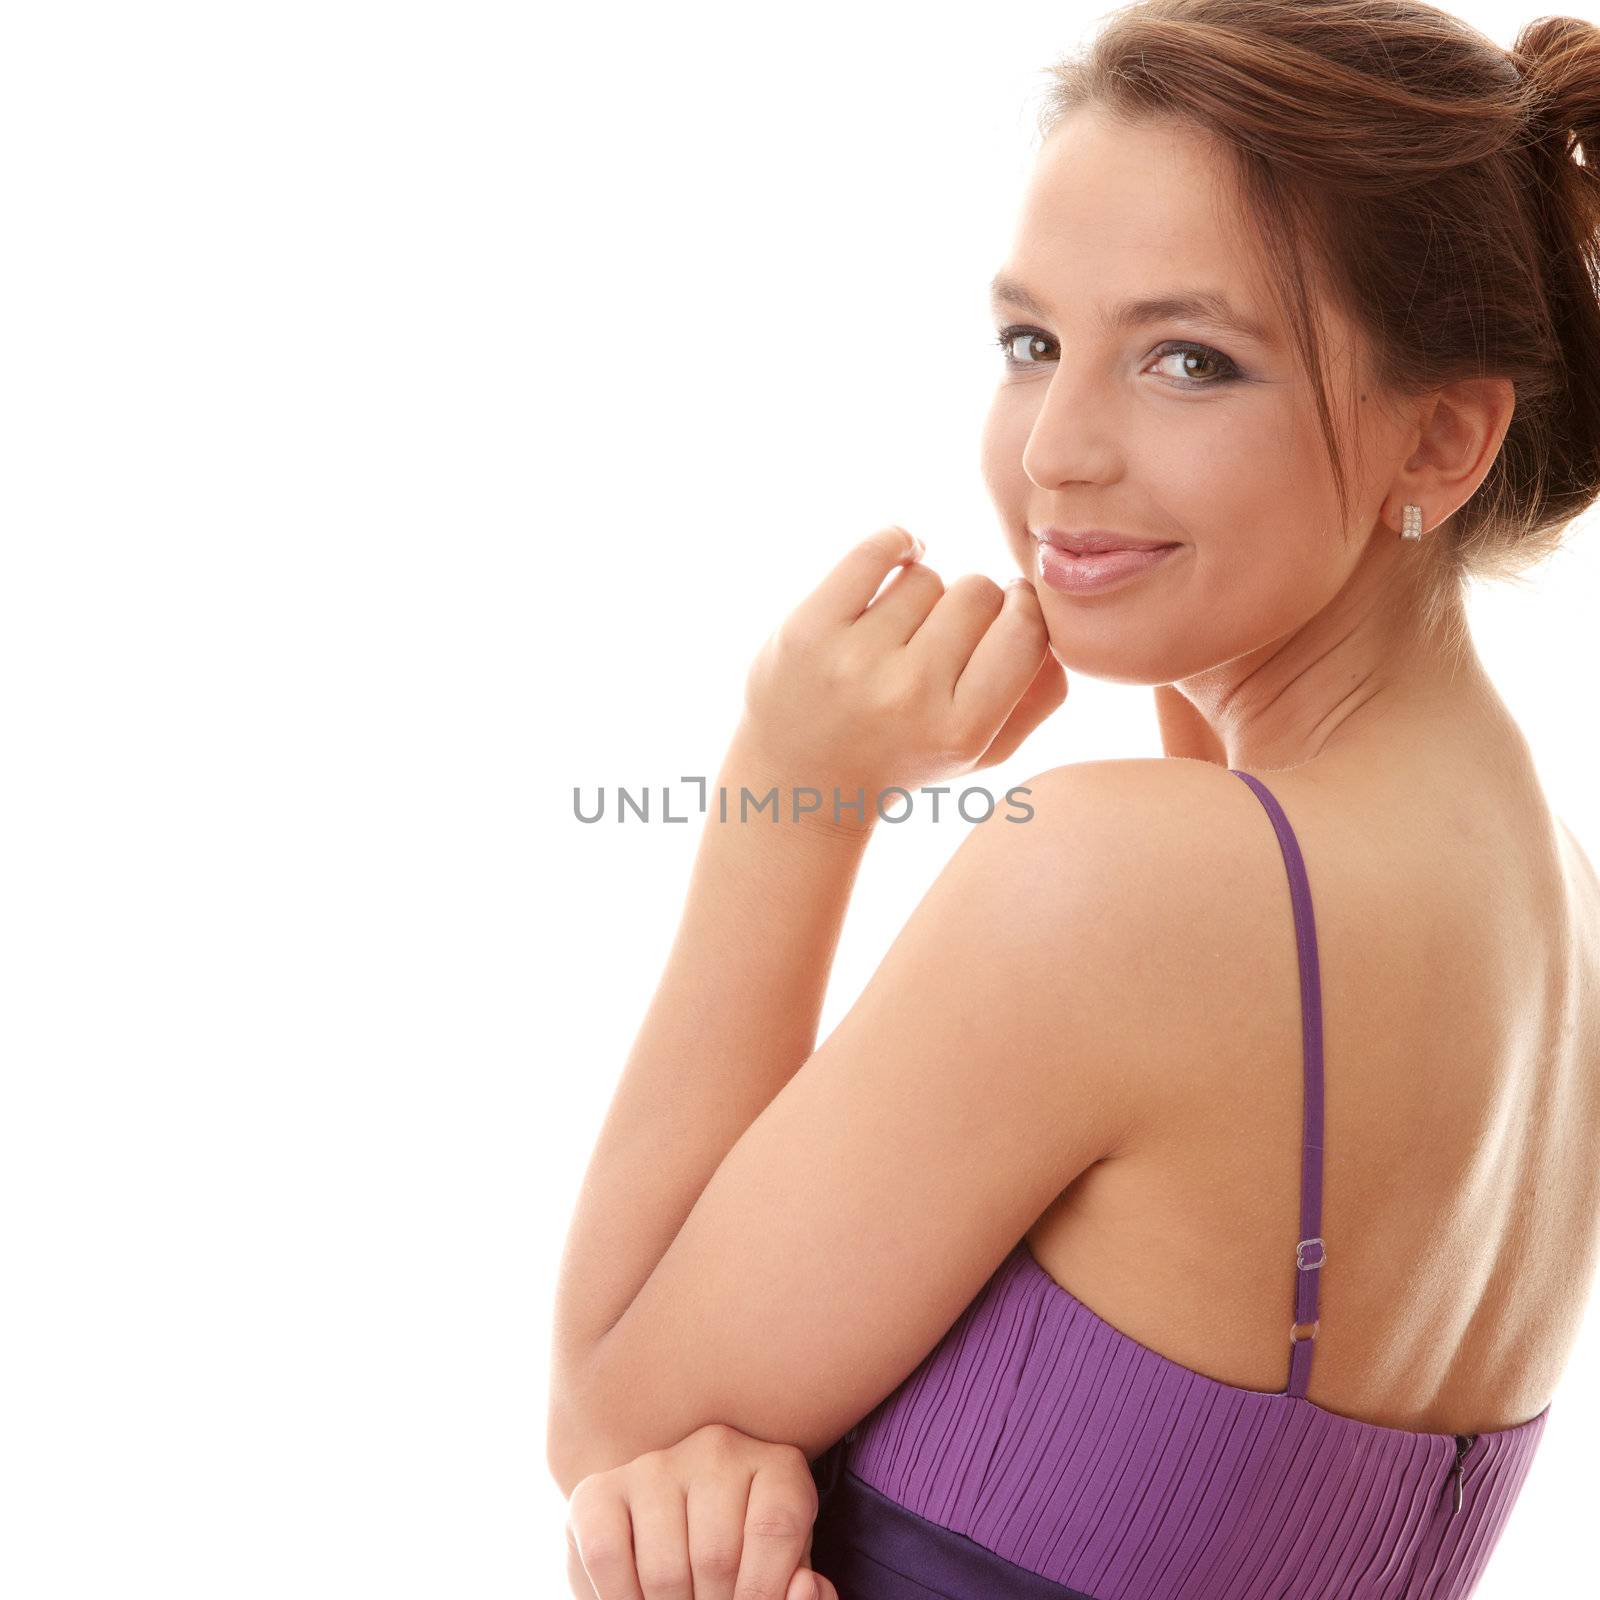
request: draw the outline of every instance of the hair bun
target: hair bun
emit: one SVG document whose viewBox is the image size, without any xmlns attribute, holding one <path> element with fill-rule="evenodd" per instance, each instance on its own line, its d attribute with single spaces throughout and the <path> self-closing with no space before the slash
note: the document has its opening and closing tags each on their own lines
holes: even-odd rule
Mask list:
<svg viewBox="0 0 1600 1600">
<path fill-rule="evenodd" d="M 1508 55 L 1533 98 L 1530 115 L 1559 133 L 1563 156 L 1571 156 L 1575 145 L 1583 146 L 1585 162 L 1600 177 L 1600 27 L 1586 20 L 1565 16 L 1545 16 L 1523 27 Z"/>
</svg>

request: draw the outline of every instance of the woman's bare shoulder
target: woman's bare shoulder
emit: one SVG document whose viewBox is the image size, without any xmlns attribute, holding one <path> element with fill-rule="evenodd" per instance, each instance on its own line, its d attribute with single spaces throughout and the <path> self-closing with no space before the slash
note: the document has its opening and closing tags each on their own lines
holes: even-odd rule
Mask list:
<svg viewBox="0 0 1600 1600">
<path fill-rule="evenodd" d="M 1001 842 L 972 874 L 1056 952 L 1057 969 L 1040 975 L 1036 993 L 1072 1033 L 1060 1046 L 1112 1063 L 1140 1125 L 1193 1092 L 1191 1065 L 1224 1057 L 1246 1001 L 1237 977 L 1295 946 L 1285 903 L 1283 857 L 1259 798 L 1230 770 L 1198 759 L 1159 757 L 1069 763 L 1039 772 L 1022 785 L 1035 812 L 1027 826 L 1006 827 Z M 974 833 L 996 828 L 995 818 Z"/>
<path fill-rule="evenodd" d="M 1075 914 L 1079 938 L 1087 927 L 1143 952 L 1152 972 L 1192 971 L 1191 949 L 1198 938 L 1212 942 L 1237 933 L 1240 903 L 1255 900 L 1266 915 L 1274 915 L 1284 866 L 1258 798 L 1230 770 L 1195 758 L 1157 757 L 1107 759 L 1064 764 L 1040 771 L 1012 790 L 1031 807 L 1025 826 L 1002 826 L 998 814 L 973 832 L 998 830 L 1011 841 L 990 856 L 1011 887 L 1034 907 L 1050 897 Z"/>
<path fill-rule="evenodd" d="M 1046 825 L 1056 825 L 1069 836 L 1093 829 L 1103 843 L 1120 840 L 1130 847 L 1144 841 L 1153 857 L 1170 848 L 1191 849 L 1197 837 L 1212 840 L 1230 817 L 1247 819 L 1258 804 L 1238 777 L 1212 762 L 1183 756 L 1104 759 L 1067 763 L 1042 770 L 1008 792 L 1026 796 L 1035 816 Z"/>
</svg>

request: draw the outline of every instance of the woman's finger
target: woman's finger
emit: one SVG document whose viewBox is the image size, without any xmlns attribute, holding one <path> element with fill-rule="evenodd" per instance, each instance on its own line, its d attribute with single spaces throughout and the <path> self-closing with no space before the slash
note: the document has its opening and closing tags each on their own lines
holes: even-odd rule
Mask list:
<svg viewBox="0 0 1600 1600">
<path fill-rule="evenodd" d="M 826 630 L 853 622 L 869 605 L 882 582 L 895 566 L 921 557 L 923 546 L 904 529 L 893 525 L 875 533 L 853 547 L 793 613 L 793 620 L 806 629 Z"/>
<path fill-rule="evenodd" d="M 956 725 L 969 728 L 986 724 L 985 743 L 994 737 L 1034 679 L 1048 650 L 1048 633 L 1036 594 L 1026 583 L 1006 590 L 1001 608 L 974 649 L 954 686 L 953 709 Z"/>
<path fill-rule="evenodd" d="M 567 1568 L 568 1590 L 575 1600 L 599 1600 L 587 1575 L 577 1545 L 570 1536 L 570 1529 L 567 1541 Z M 808 1595 L 804 1600 L 811 1600 Z"/>
<path fill-rule="evenodd" d="M 583 1600 L 592 1592 L 595 1600 L 643 1600 L 634 1565 L 632 1524 L 629 1507 L 611 1475 L 603 1472 L 584 1479 L 573 1490 L 568 1506 L 569 1586 Z M 588 1594 L 578 1583 L 573 1567 L 575 1557 L 590 1586 Z"/>
<path fill-rule="evenodd" d="M 981 755 L 974 770 L 980 770 L 1008 759 L 1032 732 L 1065 701 L 1068 691 L 1067 676 L 1059 661 L 1047 651 L 1033 679 L 1002 726 Z"/>
<path fill-rule="evenodd" d="M 751 1480 L 736 1594 L 783 1595 L 807 1552 L 817 1508 L 816 1487 L 808 1472 L 759 1467 Z"/>
<path fill-rule="evenodd" d="M 851 634 L 875 637 L 886 647 L 906 644 L 940 603 L 946 588 L 934 570 L 917 562 L 904 564 L 851 627 Z"/>
<path fill-rule="evenodd" d="M 635 1461 L 629 1477 L 627 1491 L 633 1543 L 633 1561 L 638 1589 L 644 1600 L 680 1600 L 695 1593 L 690 1559 L 687 1505 L 684 1487 L 667 1468 L 644 1475 Z M 602 1589 L 601 1600 L 613 1599 Z"/>
<path fill-rule="evenodd" d="M 983 574 L 968 574 L 951 583 L 909 643 L 908 654 L 953 697 L 957 684 L 982 640 L 1001 612 L 1005 596 L 999 585 Z"/>
<path fill-rule="evenodd" d="M 692 1600 L 735 1600 L 742 1560 L 751 1478 L 745 1471 L 730 1475 L 725 1472 L 695 1475 L 687 1483 L 687 1515 L 689 1535 L 689 1559 L 693 1577 Z"/>
<path fill-rule="evenodd" d="M 840 1600 L 838 1590 L 827 1577 L 808 1569 L 798 1570 L 784 1600 Z"/>
</svg>

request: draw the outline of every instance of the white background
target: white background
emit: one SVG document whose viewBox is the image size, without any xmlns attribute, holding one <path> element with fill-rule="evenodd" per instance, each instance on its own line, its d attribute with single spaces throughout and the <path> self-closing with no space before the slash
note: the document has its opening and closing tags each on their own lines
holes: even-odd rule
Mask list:
<svg viewBox="0 0 1600 1600">
<path fill-rule="evenodd" d="M 715 771 L 754 648 L 850 543 L 890 521 L 920 533 L 940 573 L 1011 571 L 977 468 L 978 428 L 997 372 L 983 292 L 1008 243 L 1045 66 L 1079 40 L 1093 12 L 1063 0 L 935 13 L 916 5 L 518 7 L 478 4 L 72 5 L 12 8 L 0 33 L 5 564 L 0 590 L 4 859 L 0 1588 L 12 1596 L 548 1595 L 564 1592 L 563 1503 L 543 1465 L 548 1321 L 558 1253 L 589 1150 L 675 928 L 698 828 L 577 824 L 573 785 L 669 785 Z M 1530 739 L 1555 808 L 1600 857 L 1591 762 L 1600 556 L 1593 514 L 1529 588 L 1474 599 L 1477 644 Z M 1592 1313 L 1481 1597 L 1573 1592 L 1587 1565 L 1600 1340 Z M 864 865 L 823 1022 L 832 1028 L 966 827 L 883 827 Z M 1075 679 L 1070 702 L 987 786 L 1072 760 L 1160 753 L 1148 692 Z M 1506 46 L 1533 9 L 1462 3 L 1454 8 Z"/>
</svg>

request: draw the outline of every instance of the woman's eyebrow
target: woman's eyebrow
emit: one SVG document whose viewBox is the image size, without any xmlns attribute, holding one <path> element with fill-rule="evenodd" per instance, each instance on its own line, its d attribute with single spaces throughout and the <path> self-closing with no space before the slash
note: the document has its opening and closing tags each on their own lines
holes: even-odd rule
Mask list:
<svg viewBox="0 0 1600 1600">
<path fill-rule="evenodd" d="M 1153 322 L 1180 318 L 1199 321 L 1240 334 L 1264 345 L 1272 343 L 1260 323 L 1233 307 L 1222 292 L 1205 290 L 1182 290 L 1122 301 L 1111 307 L 1105 318 L 1105 326 L 1127 330 Z M 1026 286 L 1002 271 L 991 282 L 991 304 L 997 308 L 1004 302 L 1041 318 L 1049 316 L 1047 308 Z"/>
</svg>

